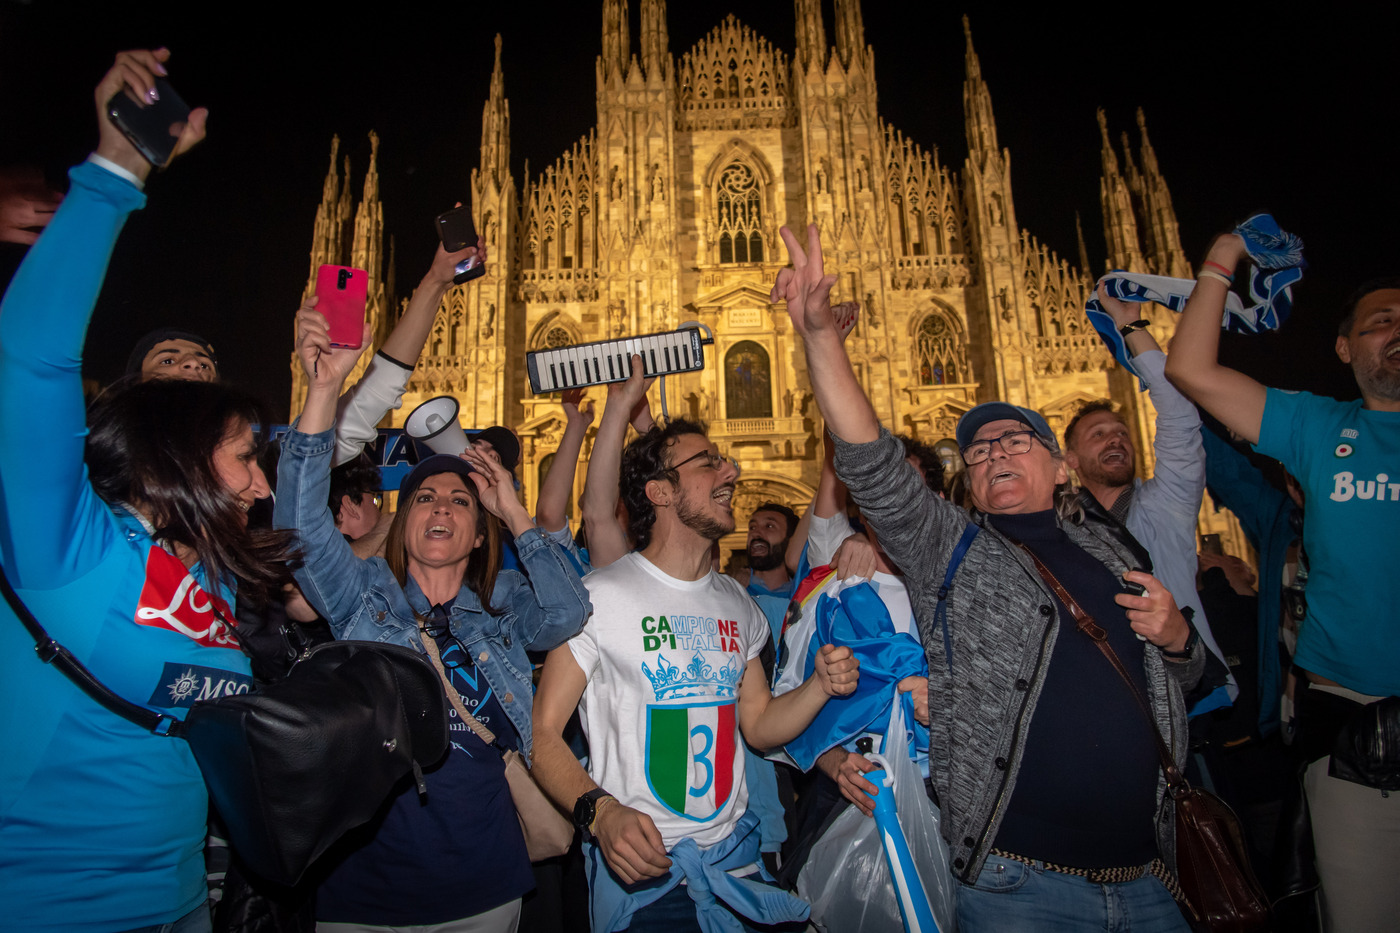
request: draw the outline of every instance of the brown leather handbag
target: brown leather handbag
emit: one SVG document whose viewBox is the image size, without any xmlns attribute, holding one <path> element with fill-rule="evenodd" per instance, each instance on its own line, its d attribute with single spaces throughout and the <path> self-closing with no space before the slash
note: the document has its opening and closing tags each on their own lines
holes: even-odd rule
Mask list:
<svg viewBox="0 0 1400 933">
<path fill-rule="evenodd" d="M 1191 786 L 1181 773 L 1161 735 L 1147 703 L 1107 641 L 1107 634 L 1100 625 L 1078 604 L 1043 562 L 1022 544 L 1043 578 L 1073 615 L 1078 630 L 1092 639 L 1126 684 L 1152 730 L 1170 794 L 1175 804 L 1177 870 L 1180 892 L 1178 903 L 1194 930 L 1212 933 L 1250 933 L 1272 929 L 1272 917 L 1269 902 L 1252 869 L 1239 820 L 1230 807 L 1210 792 Z"/>
</svg>

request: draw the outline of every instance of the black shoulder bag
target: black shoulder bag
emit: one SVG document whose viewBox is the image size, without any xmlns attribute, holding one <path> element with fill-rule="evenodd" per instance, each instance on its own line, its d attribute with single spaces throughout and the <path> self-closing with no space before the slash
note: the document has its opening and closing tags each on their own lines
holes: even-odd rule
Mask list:
<svg viewBox="0 0 1400 933">
<path fill-rule="evenodd" d="M 434 764 L 448 749 L 446 701 L 434 667 L 414 649 L 365 641 L 338 641 L 314 646 L 297 660 L 286 679 L 253 692 L 195 703 L 184 720 L 133 703 L 113 693 L 62 645 L 52 639 L 15 592 L 0 567 L 0 590 L 34 639 L 39 659 L 57 668 L 94 701 L 154 735 L 187 740 L 204 777 L 213 806 L 226 824 L 232 848 L 253 872 L 278 884 L 295 885 L 309 866 L 347 831 L 370 820 L 405 774 L 414 773 L 420 793 L 426 793 L 419 762 Z"/>
</svg>

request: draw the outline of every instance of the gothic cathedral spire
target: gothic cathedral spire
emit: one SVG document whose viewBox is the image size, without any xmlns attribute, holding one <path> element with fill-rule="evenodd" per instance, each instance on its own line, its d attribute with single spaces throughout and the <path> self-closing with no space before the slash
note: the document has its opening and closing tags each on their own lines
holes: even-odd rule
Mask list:
<svg viewBox="0 0 1400 933">
<path fill-rule="evenodd" d="M 849 71 L 866 64 L 867 53 L 860 0 L 835 0 L 835 27 L 836 49 L 842 63 Z"/>
<path fill-rule="evenodd" d="M 475 231 L 489 249 L 485 275 L 469 285 L 452 287 L 444 298 L 430 337 L 425 365 L 431 372 L 461 371 L 462 423 L 481 425 L 507 423 L 516 414 L 507 388 L 520 380 L 521 359 L 504 351 L 507 340 L 519 334 L 506 334 L 509 273 L 516 254 L 515 232 L 518 221 L 515 184 L 510 165 L 510 106 L 505 94 L 501 36 L 497 34 L 488 98 L 483 107 L 480 161 L 470 174 L 471 210 Z"/>
<path fill-rule="evenodd" d="M 795 0 L 796 38 L 795 59 L 800 73 L 814 68 L 820 70 L 824 68 L 827 55 L 827 46 L 820 0 Z"/>
<path fill-rule="evenodd" d="M 1138 107 L 1136 118 L 1140 133 L 1140 187 L 1133 187 L 1140 204 L 1147 251 L 1156 273 L 1176 277 L 1191 277 L 1190 268 L 1180 244 L 1179 231 L 1168 187 L 1160 171 L 1156 155 L 1148 136 L 1144 111 Z"/>
<path fill-rule="evenodd" d="M 342 182 L 336 164 L 339 153 L 339 139 L 337 134 L 332 140 L 329 167 L 323 186 L 323 197 L 317 208 L 314 224 L 309 277 L 305 295 L 309 296 L 314 288 L 314 283 L 317 270 L 322 264 L 341 265 L 345 257 L 343 253 L 346 229 L 349 213 L 348 184 L 350 169 L 348 155 L 345 160 L 345 197 L 342 196 Z"/>
<path fill-rule="evenodd" d="M 495 185 L 498 190 L 504 187 L 510 166 L 510 121 L 509 106 L 504 93 L 504 80 L 502 66 L 502 37 L 498 33 L 495 38 L 495 57 L 488 99 L 483 109 L 482 131 L 479 168 Z"/>
<path fill-rule="evenodd" d="M 1136 219 L 1132 207 L 1130 190 L 1119 169 L 1119 163 L 1109 135 L 1105 111 L 1101 108 L 1096 112 L 1102 138 L 1100 196 L 1108 253 L 1107 268 L 1141 272 L 1149 271 L 1141 249 Z"/>
<path fill-rule="evenodd" d="M 1084 235 L 1080 213 L 1076 209 L 1075 220 L 1078 254 L 1081 272 L 1087 277 L 1093 278 L 1093 272 Z"/>
<path fill-rule="evenodd" d="M 964 174 L 964 190 L 970 234 L 970 247 L 983 274 L 969 296 L 969 310 L 984 316 L 992 341 L 976 349 L 974 368 L 986 374 L 979 389 L 979 400 L 999 399 L 1029 405 L 1034 386 L 1025 372 L 995 364 L 990 346 L 1023 340 L 1036 330 L 1035 312 L 1023 288 L 1026 248 L 1018 232 L 1011 191 L 1009 151 L 999 149 L 990 93 L 981 73 L 980 62 L 973 45 L 969 19 L 962 17 L 966 43 L 963 97 L 968 153 Z"/>
<path fill-rule="evenodd" d="M 372 325 L 373 342 L 377 345 L 387 336 L 390 324 L 388 311 L 389 301 L 384 285 L 382 260 L 384 239 L 383 209 L 379 196 L 379 178 L 377 167 L 379 137 L 372 130 L 369 135 L 371 150 L 360 203 L 357 209 L 354 224 L 354 239 L 351 248 L 350 265 L 368 271 L 368 297 L 366 316 Z"/>
<path fill-rule="evenodd" d="M 982 77 L 979 60 L 973 45 L 968 16 L 963 16 L 962 22 L 966 38 L 964 100 L 967 142 L 970 152 L 976 154 L 981 167 L 985 167 L 987 157 L 996 155 L 999 151 L 994 115 L 989 91 Z"/>
<path fill-rule="evenodd" d="M 602 81 L 607 81 L 616 75 L 625 80 L 630 56 L 630 31 L 627 0 L 604 0 L 602 17 L 602 50 L 599 62 L 599 76 Z"/>
<path fill-rule="evenodd" d="M 640 22 L 641 34 L 642 67 L 649 82 L 661 82 L 670 80 L 670 64 L 669 39 L 666 20 L 666 7 L 665 0 L 641 0 Z"/>
</svg>

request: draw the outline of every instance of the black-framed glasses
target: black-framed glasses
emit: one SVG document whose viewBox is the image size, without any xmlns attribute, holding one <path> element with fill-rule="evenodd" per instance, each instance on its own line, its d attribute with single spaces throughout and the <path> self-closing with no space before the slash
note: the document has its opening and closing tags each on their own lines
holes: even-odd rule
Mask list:
<svg viewBox="0 0 1400 933">
<path fill-rule="evenodd" d="M 997 443 L 1007 455 L 1022 455 L 1030 450 L 1036 436 L 1033 430 L 1020 430 L 1005 433 L 997 437 L 974 441 L 960 450 L 965 464 L 969 466 L 984 462 L 990 457 L 992 444 Z"/>
<path fill-rule="evenodd" d="M 738 471 L 739 467 L 738 463 L 732 458 L 713 453 L 707 450 L 703 450 L 673 465 L 669 470 L 676 470 L 685 465 L 698 460 L 706 459 L 712 469 L 718 470 L 723 464 L 728 464 Z"/>
</svg>

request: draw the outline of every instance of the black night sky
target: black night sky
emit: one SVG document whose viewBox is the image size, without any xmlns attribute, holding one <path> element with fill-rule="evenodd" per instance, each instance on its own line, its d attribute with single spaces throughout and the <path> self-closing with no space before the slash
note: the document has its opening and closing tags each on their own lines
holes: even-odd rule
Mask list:
<svg viewBox="0 0 1400 933">
<path fill-rule="evenodd" d="M 209 140 L 148 186 L 150 205 L 126 226 L 89 336 L 87 374 L 106 382 L 118 374 L 134 339 L 156 324 L 180 323 L 214 340 L 226 378 L 262 392 L 282 415 L 286 413 L 292 316 L 308 272 L 312 224 L 334 132 L 352 159 L 357 198 L 373 129 L 382 137 L 379 162 L 386 226 L 396 239 L 398 292 L 405 296 L 424 271 L 436 241 L 431 218 L 468 194 L 497 33 L 502 33 L 514 172 L 543 170 L 595 124 L 594 61 L 598 53 L 602 2 L 477 5 L 98 5 L 0 0 L 0 163 L 41 163 L 55 182 L 95 144 L 92 88 L 119 48 L 165 45 L 172 49 L 171 80 L 189 103 L 211 108 Z M 1272 384 L 1354 396 L 1350 375 L 1332 356 L 1334 310 L 1354 285 L 1371 276 L 1399 272 L 1391 223 L 1400 203 L 1394 125 L 1400 102 L 1394 71 L 1396 23 L 1368 13 L 1277 17 L 1267 5 L 1191 10 L 1152 3 L 1148 13 L 1047 4 L 1037 11 L 866 0 L 866 39 L 874 48 L 882 116 L 959 172 L 966 153 L 961 97 L 965 47 L 959 16 L 968 12 L 1003 146 L 1010 149 L 1017 223 L 1076 263 L 1074 213 L 1081 212 L 1094 272 L 1101 272 L 1105 253 L 1098 196 L 1100 138 L 1094 108 L 1106 107 L 1114 137 L 1126 129 L 1138 145 L 1134 111 L 1141 106 L 1177 211 L 1187 257 L 1198 263 L 1213 234 L 1260 208 L 1305 238 L 1311 270 L 1295 292 L 1295 313 L 1281 335 L 1229 340 L 1230 358 Z M 790 56 L 795 42 L 791 0 L 757 0 L 744 4 L 670 3 L 670 50 L 678 57 L 731 12 Z M 826 4 L 828 41 L 835 35 L 830 2 Z"/>
</svg>

